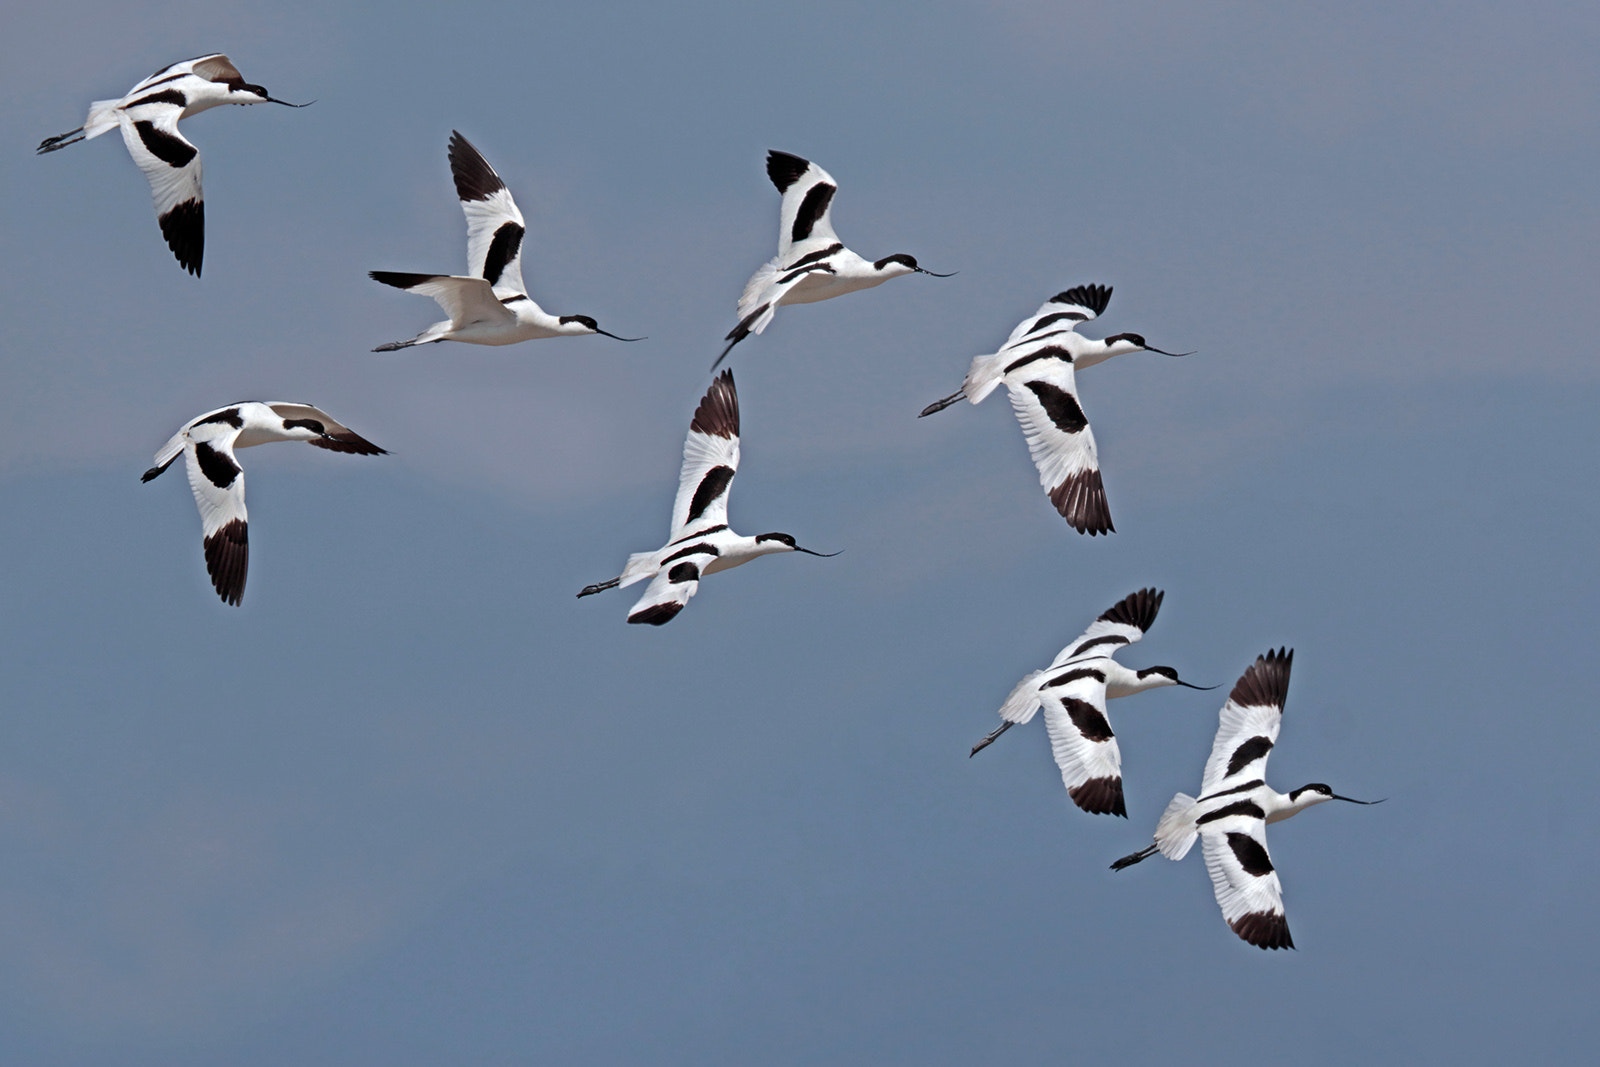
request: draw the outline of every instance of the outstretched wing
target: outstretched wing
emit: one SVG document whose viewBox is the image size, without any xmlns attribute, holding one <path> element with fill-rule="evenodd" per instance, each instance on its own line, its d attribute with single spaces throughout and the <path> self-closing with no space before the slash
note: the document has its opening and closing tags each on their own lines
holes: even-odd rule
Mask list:
<svg viewBox="0 0 1600 1067">
<path fill-rule="evenodd" d="M 1048 683 L 1041 689 L 1042 709 L 1054 756 L 1065 786 L 1074 802 L 1087 813 L 1126 815 L 1120 771 L 1120 750 L 1106 715 L 1105 674 L 1084 670 L 1064 682 Z"/>
<path fill-rule="evenodd" d="M 689 534 L 726 526 L 727 494 L 739 463 L 739 412 L 737 395 L 731 370 L 724 370 L 713 382 L 697 408 L 685 441 L 679 487 L 674 503 L 670 538 L 675 541 Z"/>
<path fill-rule="evenodd" d="M 447 276 L 385 271 L 370 271 L 368 276 L 381 283 L 433 298 L 450 317 L 452 330 L 458 330 L 469 324 L 483 322 L 512 322 L 517 317 L 494 292 L 489 282 L 481 277 Z"/>
<path fill-rule="evenodd" d="M 338 452 L 364 455 L 387 454 L 386 450 L 371 443 L 338 422 L 322 410 L 310 405 L 285 402 L 268 402 L 267 406 L 288 423 L 297 422 L 316 423 L 308 428 L 321 432 L 324 437 L 308 440 L 308 444 Z"/>
<path fill-rule="evenodd" d="M 798 245 L 821 247 L 839 242 L 830 222 L 831 202 L 838 185 L 829 174 L 816 164 L 788 153 L 771 149 L 767 159 L 767 174 L 782 195 L 780 215 L 779 260 L 788 262 L 791 251 Z"/>
<path fill-rule="evenodd" d="M 1075 287 L 1057 294 L 1042 305 L 1034 315 L 1024 320 L 1013 329 L 1001 351 L 1025 343 L 1031 343 L 1049 336 L 1076 330 L 1081 323 L 1092 320 L 1105 310 L 1112 290 L 1109 286 L 1088 285 Z"/>
<path fill-rule="evenodd" d="M 1239 678 L 1220 714 L 1219 727 L 1204 771 L 1201 789 L 1202 798 L 1253 780 L 1264 780 L 1266 762 L 1278 735 L 1292 667 L 1293 650 L 1280 649 L 1263 655 Z"/>
<path fill-rule="evenodd" d="M 629 613 L 628 623 L 663 625 L 678 614 L 697 591 L 700 578 L 705 567 L 716 558 L 715 551 L 707 552 L 704 545 L 695 544 L 670 554 Z"/>
<path fill-rule="evenodd" d="M 1110 655 L 1120 648 L 1139 641 L 1153 624 L 1164 598 L 1164 592 L 1150 587 L 1129 595 L 1098 617 L 1081 636 L 1061 650 L 1051 665 L 1052 670 L 1077 659 L 1093 656 Z"/>
<path fill-rule="evenodd" d="M 458 132 L 452 131 L 448 154 L 456 189 L 468 226 L 468 275 L 485 279 L 499 296 L 526 293 L 520 267 L 520 254 L 525 231 L 524 220 L 505 184 L 476 148 Z"/>
<path fill-rule="evenodd" d="M 202 520 L 204 553 L 208 572 L 218 595 L 229 605 L 240 604 L 246 581 L 249 555 L 243 472 L 235 458 L 233 443 L 240 429 L 226 422 L 213 421 L 199 424 L 190 430 L 184 446 L 187 475 Z"/>
<path fill-rule="evenodd" d="M 1200 833 L 1205 861 L 1217 901 L 1230 928 L 1245 941 L 1264 949 L 1293 948 L 1283 907 L 1281 884 L 1266 847 L 1264 818 L 1253 815 L 1230 815 L 1201 827 Z"/>
<path fill-rule="evenodd" d="M 1021 425 L 1042 484 L 1052 503 L 1074 529 L 1091 535 L 1114 532 L 1100 474 L 1092 431 L 1076 396 L 1072 363 L 1057 359 L 1045 359 L 1018 369 L 1005 377 L 1012 405 Z"/>
<path fill-rule="evenodd" d="M 127 149 L 150 183 L 153 202 L 162 234 L 182 267 L 198 277 L 201 273 L 204 241 L 204 216 L 200 158 L 197 149 L 178 131 L 177 124 L 183 109 L 180 103 L 159 101 L 140 104 L 118 113 L 119 126 Z"/>
</svg>

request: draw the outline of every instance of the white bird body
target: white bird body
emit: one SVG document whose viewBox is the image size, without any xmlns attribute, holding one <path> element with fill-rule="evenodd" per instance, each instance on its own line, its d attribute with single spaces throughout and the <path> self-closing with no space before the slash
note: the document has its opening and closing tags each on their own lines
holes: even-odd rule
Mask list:
<svg viewBox="0 0 1600 1067">
<path fill-rule="evenodd" d="M 202 519 L 204 551 L 209 575 L 218 594 L 226 602 L 235 606 L 241 602 L 247 575 L 249 548 L 243 472 L 235 457 L 235 450 L 278 441 L 302 441 L 331 451 L 368 455 L 386 453 L 313 406 L 282 402 L 245 402 L 207 412 L 188 422 L 164 444 L 141 480 L 147 482 L 161 474 L 181 454 L 185 456 L 187 476 Z"/>
<path fill-rule="evenodd" d="M 1161 816 L 1150 847 L 1114 862 L 1116 871 L 1132 865 L 1158 851 L 1170 860 L 1182 860 L 1197 839 L 1201 841 L 1207 869 L 1223 918 L 1240 938 L 1263 949 L 1294 948 L 1283 909 L 1281 884 L 1266 845 L 1265 827 L 1329 799 L 1368 804 L 1335 794 L 1326 784 L 1312 783 L 1286 794 L 1272 789 L 1264 780 L 1266 761 L 1278 738 L 1292 665 L 1293 651 L 1284 649 L 1262 655 L 1238 680 L 1220 714 L 1218 731 L 1204 771 L 1199 798 L 1177 793 Z"/>
<path fill-rule="evenodd" d="M 1081 636 L 1061 650 L 1047 669 L 1030 673 L 1015 686 L 1000 709 L 1002 725 L 972 749 L 973 756 L 1013 725 L 1029 722 L 1042 708 L 1055 759 L 1071 800 L 1088 813 L 1126 815 L 1120 770 L 1120 749 L 1107 717 L 1106 701 L 1156 688 L 1177 685 L 1201 689 L 1180 680 L 1174 668 L 1160 666 L 1134 671 L 1113 660 L 1114 652 L 1140 640 L 1154 621 L 1165 594 L 1158 590 L 1145 588 L 1125 598 L 1097 618 Z"/>
<path fill-rule="evenodd" d="M 790 154 L 772 149 L 767 156 L 767 174 L 782 195 L 778 255 L 761 266 L 747 283 L 736 307 L 740 322 L 724 339 L 729 342 L 711 369 L 715 370 L 735 345 L 752 334 L 761 334 L 771 322 L 779 305 L 818 302 L 880 285 L 892 278 L 914 273 L 926 273 L 911 255 L 895 254 L 876 261 L 868 261 L 840 243 L 830 223 L 831 202 L 838 183 L 820 166 Z"/>
<path fill-rule="evenodd" d="M 270 97 L 264 87 L 248 84 L 226 55 L 218 53 L 173 64 L 142 80 L 120 99 L 93 101 L 83 127 L 42 141 L 36 152 L 49 153 L 120 127 L 128 151 L 149 182 L 161 232 L 181 265 L 198 277 L 201 272 L 204 243 L 204 209 L 199 152 L 176 128 L 180 120 L 224 104 L 277 103 L 299 107 Z"/>
<path fill-rule="evenodd" d="M 454 182 L 468 226 L 468 276 L 454 276 L 385 271 L 368 272 L 375 281 L 433 298 L 450 317 L 436 323 L 411 340 L 380 345 L 373 351 L 390 351 L 443 340 L 498 346 L 545 338 L 599 334 L 613 338 L 588 315 L 554 315 L 545 311 L 527 295 L 520 268 L 521 247 L 525 233 L 524 220 L 504 182 L 470 142 L 453 130 L 448 151 Z"/>
<path fill-rule="evenodd" d="M 977 405 L 1003 382 L 1046 493 L 1064 519 L 1078 532 L 1093 535 L 1114 532 L 1098 463 L 1095 438 L 1076 394 L 1075 372 L 1125 353 L 1148 350 L 1173 355 L 1147 345 L 1138 334 L 1120 334 L 1100 340 L 1085 339 L 1075 330 L 1104 311 L 1111 293 L 1111 287 L 1087 284 L 1059 293 L 1015 327 L 999 351 L 974 357 L 960 391 L 927 406 L 920 416 L 932 414 L 964 398 Z"/>
<path fill-rule="evenodd" d="M 628 622 L 661 625 L 673 619 L 695 593 L 702 576 L 733 568 L 765 554 L 794 551 L 823 555 L 798 546 L 788 533 L 767 533 L 752 537 L 735 534 L 727 524 L 727 495 L 739 463 L 739 408 L 732 373 L 725 370 L 712 384 L 698 406 L 687 435 L 668 543 L 658 550 L 631 554 L 621 575 L 609 581 L 586 586 L 579 597 L 652 579 L 643 595 L 630 611 Z"/>
</svg>

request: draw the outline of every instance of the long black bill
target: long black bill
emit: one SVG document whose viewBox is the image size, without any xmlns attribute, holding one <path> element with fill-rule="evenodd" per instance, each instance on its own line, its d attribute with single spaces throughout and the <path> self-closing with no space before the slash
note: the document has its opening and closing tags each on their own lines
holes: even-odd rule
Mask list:
<svg viewBox="0 0 1600 1067">
<path fill-rule="evenodd" d="M 269 97 L 265 97 L 266 102 L 276 103 L 295 108 L 302 108 L 318 102 L 314 100 L 303 104 L 295 104 Z"/>
<path fill-rule="evenodd" d="M 1198 350 L 1184 353 L 1173 353 L 1162 350 L 1146 345 L 1144 350 L 1174 357 L 1181 357 L 1194 354 Z"/>
<path fill-rule="evenodd" d="M 969 754 L 969 759 L 991 744 L 1002 734 L 1015 724 L 1007 720 L 999 727 L 993 731 L 972 748 Z"/>
<path fill-rule="evenodd" d="M 597 328 L 593 331 L 598 334 L 622 341 L 627 342 L 633 342 L 647 339 L 647 337 L 633 338 L 627 338 L 616 335 Z"/>
<path fill-rule="evenodd" d="M 1209 691 L 1220 687 L 1220 685 L 1208 686 L 1199 686 L 1179 680 L 1175 684 L 1193 689 L 1204 691 Z"/>
<path fill-rule="evenodd" d="M 1363 801 L 1334 794 L 1331 799 L 1340 800 L 1365 805 L 1373 805 L 1383 803 L 1387 798 L 1383 798 L 1373 801 Z"/>
<path fill-rule="evenodd" d="M 917 272 L 927 274 L 931 276 L 942 278 L 946 278 L 957 275 L 960 272 L 953 272 L 942 274 L 926 270 L 919 267 L 915 268 Z"/>
<path fill-rule="evenodd" d="M 793 550 L 816 556 L 826 558 L 831 558 L 842 553 L 843 549 L 832 553 L 822 553 L 811 550 L 795 545 Z"/>
</svg>

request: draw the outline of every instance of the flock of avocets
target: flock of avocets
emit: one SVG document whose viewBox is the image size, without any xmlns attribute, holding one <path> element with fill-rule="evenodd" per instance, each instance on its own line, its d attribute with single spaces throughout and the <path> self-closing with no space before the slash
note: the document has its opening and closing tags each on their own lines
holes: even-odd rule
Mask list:
<svg viewBox="0 0 1600 1067">
<path fill-rule="evenodd" d="M 1265 827 L 1329 799 L 1354 801 L 1316 783 L 1282 794 L 1265 784 L 1266 761 L 1277 740 L 1294 654 L 1282 648 L 1262 655 L 1239 677 L 1224 706 L 1197 797 L 1175 795 L 1157 824 L 1153 844 L 1112 864 L 1118 871 L 1155 853 L 1181 860 L 1198 836 L 1223 917 L 1240 938 L 1263 949 L 1292 948 L 1277 875 L 1266 846 Z M 1085 284 L 1059 293 L 1013 329 L 999 351 L 974 358 L 960 390 L 922 410 L 924 417 L 964 399 L 976 404 L 1004 383 L 1048 498 L 1072 529 L 1091 535 L 1114 532 L 1087 418 L 1077 398 L 1075 372 L 1121 354 L 1159 350 L 1132 332 L 1090 341 L 1076 330 L 1105 312 L 1111 288 Z M 1068 796 L 1085 812 L 1126 816 L 1118 744 L 1107 717 L 1107 700 L 1184 682 L 1171 667 L 1125 668 L 1112 656 L 1143 637 L 1156 618 L 1164 593 L 1144 588 L 1104 612 L 1046 668 L 1023 677 L 999 709 L 1002 725 L 971 749 L 974 756 L 1012 726 L 1042 714 Z M 380 345 L 376 352 L 446 340 L 498 346 L 534 339 L 608 333 L 587 315 L 551 315 L 528 296 L 520 271 L 524 221 L 502 179 L 465 137 L 453 132 L 447 152 L 468 232 L 468 273 L 462 276 L 372 271 L 373 280 L 435 299 L 448 316 L 409 340 Z M 627 621 L 663 625 L 684 609 L 702 577 L 775 552 L 811 552 L 786 533 L 736 535 L 727 523 L 727 496 L 739 462 L 740 407 L 730 369 L 712 381 L 690 422 L 667 544 L 630 556 L 619 577 L 585 587 L 579 597 L 650 580 Z M 246 81 L 226 55 L 213 54 L 164 67 L 116 100 L 94 101 L 82 127 L 42 142 L 37 151 L 48 153 L 116 128 L 151 186 L 161 232 L 181 266 L 198 277 L 203 257 L 204 216 L 199 151 L 177 130 L 179 119 L 223 104 L 282 103 Z M 188 422 L 162 446 L 142 480 L 155 479 L 181 454 L 202 520 L 205 561 L 215 590 L 227 604 L 241 603 L 249 561 L 244 481 L 235 450 L 276 441 L 300 441 L 334 451 L 368 456 L 385 452 L 318 408 L 301 403 L 243 402 L 209 411 Z M 769 327 L 779 306 L 821 301 L 925 270 L 908 254 L 865 260 L 839 242 L 829 218 L 837 183 L 821 166 L 785 152 L 771 151 L 766 172 L 782 195 L 778 254 L 754 273 L 738 302 L 738 320 L 711 372 L 740 341 Z"/>
</svg>

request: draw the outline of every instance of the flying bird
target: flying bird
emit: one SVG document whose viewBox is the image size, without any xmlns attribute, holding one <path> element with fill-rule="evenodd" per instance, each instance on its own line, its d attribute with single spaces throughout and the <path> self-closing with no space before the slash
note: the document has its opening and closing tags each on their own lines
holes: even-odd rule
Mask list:
<svg viewBox="0 0 1600 1067">
<path fill-rule="evenodd" d="M 1294 948 L 1283 909 L 1281 884 L 1267 848 L 1264 828 L 1319 803 L 1335 799 L 1360 804 L 1381 804 L 1339 796 L 1326 784 L 1311 783 L 1286 794 L 1275 792 L 1264 781 L 1266 761 L 1277 740 L 1290 677 L 1293 650 L 1280 649 L 1263 655 L 1239 678 L 1220 714 L 1220 724 L 1204 771 L 1199 798 L 1177 793 L 1159 820 L 1151 846 L 1113 862 L 1113 871 L 1138 863 L 1158 851 L 1170 860 L 1181 860 L 1199 836 L 1215 896 L 1229 927 L 1243 940 L 1262 949 Z"/>
<path fill-rule="evenodd" d="M 662 625 L 674 618 L 694 595 L 703 576 L 736 567 L 762 555 L 794 551 L 828 558 L 839 553 L 820 553 L 798 546 L 794 537 L 786 533 L 765 533 L 752 537 L 735 535 L 727 524 L 727 495 L 738 466 L 740 422 L 738 400 L 731 370 L 724 370 L 713 382 L 695 411 L 685 443 L 679 486 L 675 499 L 668 543 L 658 550 L 631 554 L 620 577 L 584 587 L 578 598 L 652 578 L 644 593 L 631 610 L 627 622 Z"/>
<path fill-rule="evenodd" d="M 197 277 L 201 274 L 204 245 L 204 209 L 199 152 L 176 128 L 179 120 L 223 104 L 277 103 L 292 107 L 305 107 L 272 98 L 262 86 L 247 83 L 225 54 L 212 54 L 168 66 L 138 83 L 121 99 L 93 101 L 83 127 L 43 140 L 36 150 L 42 155 L 120 127 L 126 148 L 149 181 L 161 232 L 181 266 Z"/>
<path fill-rule="evenodd" d="M 771 149 L 767 159 L 767 174 L 782 195 L 778 255 L 759 268 L 748 282 L 738 303 L 739 324 L 725 337 L 727 345 L 711 368 L 714 372 L 733 347 L 748 336 L 763 333 L 780 305 L 815 302 L 877 286 L 892 278 L 914 273 L 950 277 L 922 269 L 914 257 L 902 252 L 869 262 L 844 246 L 834 233 L 828 214 L 838 183 L 820 166 L 788 153 Z"/>
<path fill-rule="evenodd" d="M 1077 334 L 1077 327 L 1103 313 L 1112 292 L 1109 286 L 1085 285 L 1060 292 L 1015 327 L 998 352 L 974 357 L 961 390 L 924 408 L 919 418 L 938 412 L 964 398 L 977 405 L 998 385 L 1004 382 L 1047 496 L 1073 529 L 1091 536 L 1115 531 L 1106 500 L 1093 434 L 1076 394 L 1075 372 L 1125 353 L 1151 351 L 1174 357 L 1192 354 L 1166 352 L 1149 345 L 1139 334 L 1122 333 L 1096 341 Z"/>
<path fill-rule="evenodd" d="M 458 132 L 452 131 L 447 155 L 468 228 L 468 276 L 454 276 L 384 271 L 369 271 L 371 279 L 434 299 L 449 316 L 410 340 L 383 344 L 372 351 L 392 351 L 426 343 L 448 340 L 487 345 L 506 345 L 534 339 L 597 334 L 629 342 L 643 338 L 623 338 L 599 328 L 595 319 L 586 315 L 551 315 L 529 297 L 521 275 L 520 258 L 525 229 L 524 220 L 505 184 L 476 148 Z"/>
<path fill-rule="evenodd" d="M 208 412 L 188 422 L 156 453 L 154 464 L 140 479 L 146 483 L 163 473 L 179 454 L 184 454 L 188 478 L 200 512 L 207 569 L 217 594 L 229 605 L 239 605 L 244 591 L 249 554 L 243 471 L 235 459 L 235 449 L 279 441 L 302 441 L 331 451 L 366 455 L 385 454 L 385 450 L 362 438 L 316 407 L 303 404 L 276 402 L 245 402 Z"/>
<path fill-rule="evenodd" d="M 1135 671 L 1120 665 L 1112 658 L 1118 650 L 1140 640 L 1154 622 L 1164 597 L 1164 592 L 1147 587 L 1125 598 L 1097 618 L 1080 637 L 1062 649 L 1048 668 L 1030 673 L 1016 685 L 999 711 L 1003 723 L 970 750 L 974 756 L 1014 725 L 1028 722 L 1042 709 L 1054 756 L 1070 798 L 1085 812 L 1126 816 L 1118 744 L 1107 718 L 1106 701 L 1156 688 L 1179 685 L 1195 689 L 1207 689 L 1180 680 L 1174 667 L 1155 666 Z"/>
</svg>

